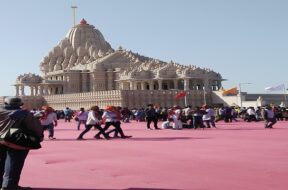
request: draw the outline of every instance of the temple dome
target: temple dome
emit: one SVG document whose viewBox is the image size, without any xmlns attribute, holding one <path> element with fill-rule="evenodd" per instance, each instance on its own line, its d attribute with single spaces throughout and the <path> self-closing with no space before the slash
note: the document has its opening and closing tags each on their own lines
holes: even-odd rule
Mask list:
<svg viewBox="0 0 288 190">
<path fill-rule="evenodd" d="M 97 52 L 98 51 L 100 50 L 106 52 L 112 49 L 110 45 L 104 38 L 101 32 L 94 27 L 93 25 L 89 25 L 85 19 L 81 19 L 80 24 L 75 25 L 68 33 L 66 36 L 74 49 L 76 50 L 80 46 L 88 49 L 88 48 L 92 46 L 96 47 Z"/>
</svg>

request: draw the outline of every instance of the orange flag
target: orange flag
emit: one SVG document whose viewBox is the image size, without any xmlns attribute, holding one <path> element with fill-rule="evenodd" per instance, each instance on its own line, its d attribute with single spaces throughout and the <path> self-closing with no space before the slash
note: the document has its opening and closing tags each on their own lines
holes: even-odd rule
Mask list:
<svg viewBox="0 0 288 190">
<path fill-rule="evenodd" d="M 233 87 L 235 88 L 231 88 L 223 91 L 222 95 L 237 95 L 238 93 L 237 87 Z"/>
</svg>

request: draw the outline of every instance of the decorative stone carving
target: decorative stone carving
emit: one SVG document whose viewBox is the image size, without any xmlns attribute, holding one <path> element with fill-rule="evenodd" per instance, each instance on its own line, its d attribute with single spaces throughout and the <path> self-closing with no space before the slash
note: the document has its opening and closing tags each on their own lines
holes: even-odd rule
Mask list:
<svg viewBox="0 0 288 190">
<path fill-rule="evenodd" d="M 30 73 L 22 75 L 20 75 L 17 77 L 16 82 L 18 84 L 37 84 L 42 82 L 43 78 L 38 75 Z"/>
</svg>

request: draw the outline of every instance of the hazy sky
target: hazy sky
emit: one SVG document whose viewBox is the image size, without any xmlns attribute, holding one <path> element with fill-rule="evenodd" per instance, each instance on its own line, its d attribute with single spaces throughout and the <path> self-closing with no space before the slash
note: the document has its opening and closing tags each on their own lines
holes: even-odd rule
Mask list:
<svg viewBox="0 0 288 190">
<path fill-rule="evenodd" d="M 223 78 L 228 80 L 223 82 L 224 89 L 236 86 L 240 83 L 250 82 L 250 85 L 242 85 L 242 90 L 251 93 L 265 93 L 264 87 L 278 85 L 283 83 L 288 87 L 287 73 L 288 69 L 288 0 L 120 0 L 84 0 L 80 1 L 58 0 L 18 0 L 0 0 L 1 4 L 0 12 L 1 24 L 0 42 L 1 62 L 1 81 L 0 96 L 15 95 L 14 83 L 18 75 L 26 73 L 33 73 L 40 74 L 39 64 L 44 56 L 63 39 L 73 24 L 71 5 L 78 5 L 76 16 L 77 23 L 83 18 L 100 30 L 106 40 L 111 44 L 112 48 L 116 49 L 120 46 L 126 49 L 145 56 L 169 62 L 171 60 L 177 63 L 188 65 L 192 64 L 204 68 L 209 68 L 221 74 Z"/>
</svg>

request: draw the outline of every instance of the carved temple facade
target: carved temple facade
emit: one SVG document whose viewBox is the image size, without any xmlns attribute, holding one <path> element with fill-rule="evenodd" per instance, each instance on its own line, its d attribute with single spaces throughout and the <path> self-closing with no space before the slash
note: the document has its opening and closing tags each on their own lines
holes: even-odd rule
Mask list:
<svg viewBox="0 0 288 190">
<path fill-rule="evenodd" d="M 86 102 L 90 98 L 95 101 L 96 96 L 94 92 L 101 92 L 106 97 L 105 101 L 95 103 L 101 103 L 102 107 L 114 102 L 113 98 L 117 99 L 117 105 L 121 106 L 136 107 L 142 106 L 146 103 L 157 103 L 161 106 L 172 105 L 178 103 L 173 100 L 176 92 L 184 90 L 187 91 L 192 100 L 193 98 L 199 102 L 193 102 L 193 105 L 200 105 L 207 101 L 212 103 L 209 94 L 220 89 L 222 78 L 220 74 L 206 68 L 200 68 L 193 65 L 185 66 L 172 61 L 168 63 L 160 60 L 147 57 L 126 50 L 120 47 L 116 50 L 112 49 L 110 45 L 104 38 L 100 31 L 82 19 L 80 24 L 75 25 L 61 41 L 45 56 L 40 64 L 40 70 L 44 75 L 26 74 L 18 76 L 15 86 L 17 96 L 43 97 L 49 105 L 60 108 L 59 99 L 50 98 L 59 96 L 62 102 L 71 102 L 65 105 L 75 109 L 84 106 L 83 99 L 83 95 Z M 117 97 L 111 95 L 110 91 L 119 93 Z M 25 94 L 27 86 L 30 90 L 30 94 Z M 166 99 L 161 97 L 168 96 L 167 94 L 171 94 Z M 151 96 L 151 94 L 159 94 L 156 96 Z M 171 101 L 168 104 L 164 101 Z M 132 91 L 135 95 L 131 96 Z M 90 96 L 94 93 L 95 97 Z M 72 97 L 73 102 L 69 101 Z M 132 102 L 136 102 L 134 106 Z M 202 96 L 197 95 L 202 93 Z M 192 103 L 188 102 L 189 106 Z M 142 101 L 143 103 L 137 103 Z"/>
</svg>

